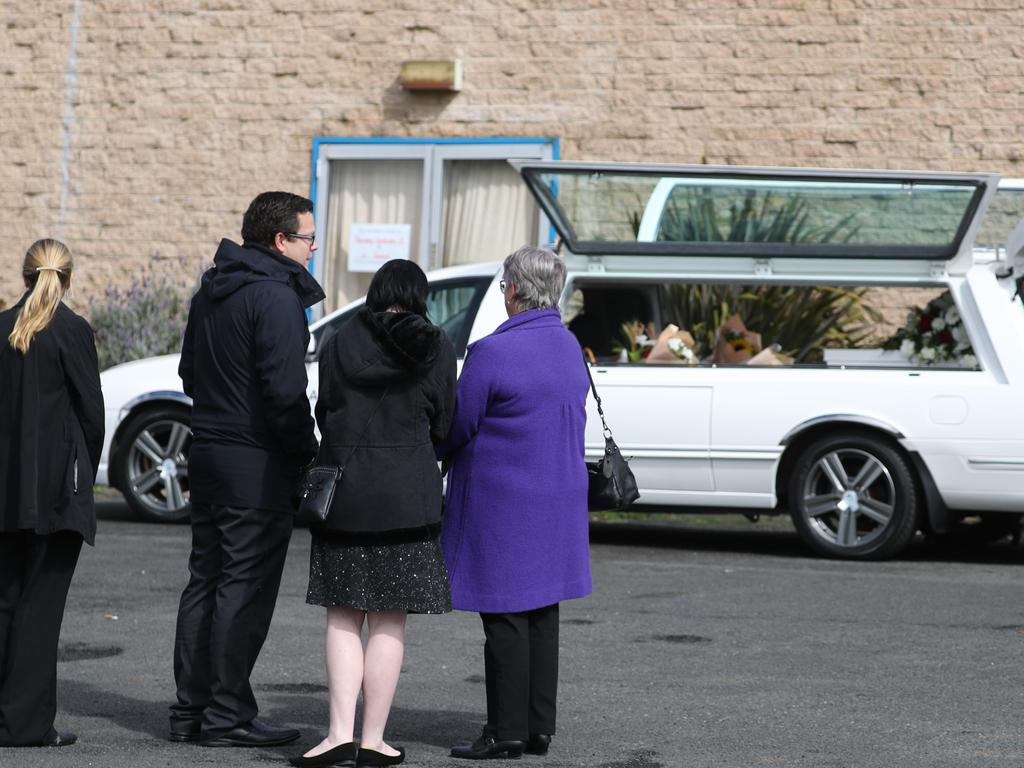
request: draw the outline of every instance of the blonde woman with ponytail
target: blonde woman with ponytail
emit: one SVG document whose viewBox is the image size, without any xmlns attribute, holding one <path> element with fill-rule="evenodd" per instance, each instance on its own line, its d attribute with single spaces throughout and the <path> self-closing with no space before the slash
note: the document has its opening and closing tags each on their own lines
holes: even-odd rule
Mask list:
<svg viewBox="0 0 1024 768">
<path fill-rule="evenodd" d="M 0 313 L 0 747 L 70 745 L 77 737 L 55 730 L 57 647 L 67 594 L 83 541 L 93 545 L 96 525 L 92 489 L 103 440 L 104 412 L 93 332 L 88 323 L 61 301 L 71 284 L 73 265 L 70 250 L 60 241 L 45 239 L 32 244 L 25 256 L 21 273 L 27 293 L 10 309 Z"/>
</svg>

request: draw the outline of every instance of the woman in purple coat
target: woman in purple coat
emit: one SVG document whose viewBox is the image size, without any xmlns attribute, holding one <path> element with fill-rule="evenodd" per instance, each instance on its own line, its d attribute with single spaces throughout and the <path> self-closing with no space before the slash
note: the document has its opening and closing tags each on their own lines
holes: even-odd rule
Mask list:
<svg viewBox="0 0 1024 768">
<path fill-rule="evenodd" d="M 501 286 L 509 319 L 492 334 L 472 345 L 458 384 L 455 420 L 440 453 L 451 463 L 441 544 L 449 571 L 453 608 L 479 612 L 483 623 L 487 711 L 487 724 L 478 740 L 452 748 L 451 756 L 477 759 L 546 753 L 555 727 L 558 651 L 558 611 L 560 601 L 587 596 L 591 591 L 588 538 L 587 477 L 584 459 L 585 403 L 589 385 L 580 346 L 561 321 L 557 303 L 565 283 L 565 265 L 552 251 L 525 246 L 506 258 Z"/>
</svg>

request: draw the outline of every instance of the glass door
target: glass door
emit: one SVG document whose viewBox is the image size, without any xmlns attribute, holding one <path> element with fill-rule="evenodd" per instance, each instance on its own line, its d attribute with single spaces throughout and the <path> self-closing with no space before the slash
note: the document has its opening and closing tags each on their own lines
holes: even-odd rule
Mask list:
<svg viewBox="0 0 1024 768">
<path fill-rule="evenodd" d="M 414 260 L 425 270 L 476 262 L 499 261 L 520 245 L 548 242 L 551 228 L 517 173 L 506 162 L 510 159 L 549 159 L 558 153 L 555 139 L 317 139 L 314 144 L 316 174 L 313 189 L 316 222 L 322 246 L 310 268 L 328 294 L 323 306 L 313 309 L 314 320 L 364 295 L 376 266 L 366 258 L 366 233 L 382 232 L 401 242 L 400 248 L 381 249 L 380 258 L 404 257 Z"/>
</svg>

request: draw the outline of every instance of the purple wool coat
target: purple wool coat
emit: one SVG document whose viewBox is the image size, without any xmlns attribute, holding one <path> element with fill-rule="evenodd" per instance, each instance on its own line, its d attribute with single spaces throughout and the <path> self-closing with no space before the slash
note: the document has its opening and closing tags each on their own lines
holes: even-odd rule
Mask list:
<svg viewBox="0 0 1024 768">
<path fill-rule="evenodd" d="M 453 427 L 438 453 L 450 462 L 441 543 L 449 573 L 453 608 L 488 613 L 520 612 L 591 594 L 588 531 L 587 482 L 584 453 L 585 404 L 589 385 L 578 341 L 563 325 L 556 309 L 526 311 L 510 318 L 492 334 L 471 345 L 459 382 Z"/>
</svg>

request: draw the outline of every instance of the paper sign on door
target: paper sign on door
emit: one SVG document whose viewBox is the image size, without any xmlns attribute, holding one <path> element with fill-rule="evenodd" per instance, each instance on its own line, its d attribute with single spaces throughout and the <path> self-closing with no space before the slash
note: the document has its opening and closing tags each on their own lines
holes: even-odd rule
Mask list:
<svg viewBox="0 0 1024 768">
<path fill-rule="evenodd" d="M 382 264 L 393 259 L 408 259 L 410 251 L 410 236 L 411 226 L 407 224 L 367 224 L 353 223 L 350 227 L 348 250 L 348 268 L 350 272 L 376 272 Z"/>
</svg>

